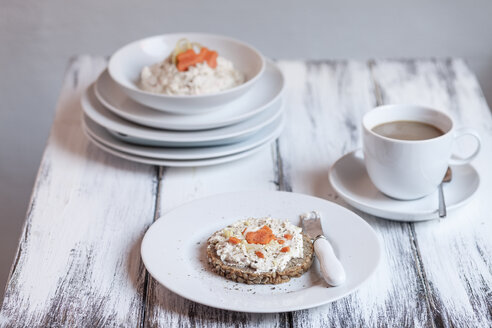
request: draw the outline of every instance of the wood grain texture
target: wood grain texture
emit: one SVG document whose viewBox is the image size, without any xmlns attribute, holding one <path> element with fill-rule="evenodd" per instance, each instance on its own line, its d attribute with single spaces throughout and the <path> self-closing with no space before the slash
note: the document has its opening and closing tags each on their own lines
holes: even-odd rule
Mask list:
<svg viewBox="0 0 492 328">
<path fill-rule="evenodd" d="M 458 127 L 471 127 L 478 130 L 482 138 L 482 154 L 472 163 L 480 173 L 482 186 L 470 203 L 454 211 L 449 212 L 447 219 L 413 224 L 412 228 L 419 250 L 419 256 L 426 279 L 428 296 L 436 326 L 481 327 L 489 326 L 492 320 L 492 231 L 490 195 L 490 186 L 492 186 L 492 175 L 490 171 L 490 154 L 492 154 L 492 122 L 489 110 L 474 76 L 462 60 L 419 60 L 405 63 L 398 61 L 378 61 L 373 64 L 374 78 L 380 89 L 382 102 L 387 103 L 416 102 L 443 110 L 453 117 Z M 459 143 L 457 151 L 465 153 L 474 147 L 473 141 Z"/>
<path fill-rule="evenodd" d="M 24 229 L 0 314 L 0 327 L 87 327 L 107 326 L 130 327 L 243 327 L 394 326 L 430 327 L 451 326 L 490 326 L 492 319 L 492 250 L 489 191 L 492 181 L 489 167 L 492 144 L 492 119 L 475 78 L 461 60 L 358 61 L 279 62 L 286 77 L 287 126 L 279 141 L 269 148 L 241 161 L 205 168 L 159 168 L 131 163 L 106 154 L 87 143 L 80 126 L 80 93 L 97 75 L 106 63 L 103 58 L 82 56 L 74 60 L 67 71 L 52 131 L 39 171 Z M 474 200 L 462 209 L 451 212 L 446 220 L 415 224 L 384 221 L 352 209 L 375 229 L 384 245 L 382 263 L 374 277 L 357 292 L 346 298 L 318 308 L 290 313 L 263 315 L 218 310 L 183 299 L 160 285 L 147 274 L 141 262 L 139 249 L 141 238 L 150 224 L 168 211 L 191 200 L 218 193 L 243 190 L 277 189 L 312 194 L 351 208 L 336 195 L 327 179 L 328 168 L 337 158 L 361 145 L 360 118 L 376 104 L 408 102 L 434 106 L 449 112 L 460 125 L 478 128 L 483 138 L 483 151 L 474 164 L 481 174 L 482 186 Z M 458 150 L 466 152 L 471 145 L 464 139 Z"/>
<path fill-rule="evenodd" d="M 159 203 L 159 212 L 163 214 L 176 207 L 194 199 L 200 198 L 219 193 L 246 190 L 276 189 L 275 179 L 274 154 L 275 148 L 273 144 L 270 149 L 262 150 L 257 154 L 235 163 L 228 163 L 216 166 L 190 169 L 176 168 L 166 168 L 160 181 Z M 147 290 L 147 308 L 145 326 L 154 327 L 164 326 L 175 327 L 192 327 L 196 326 L 219 327 L 231 327 L 235 326 L 248 327 L 286 327 L 288 318 L 286 314 L 274 314 L 268 315 L 232 312 L 212 308 L 189 301 L 171 292 L 151 278 Z"/>
<path fill-rule="evenodd" d="M 279 142 L 283 163 L 282 168 L 286 186 L 292 191 L 310 194 L 321 197 L 348 207 L 335 193 L 328 181 L 328 169 L 341 156 L 361 146 L 361 127 L 359 123 L 364 113 L 376 105 L 374 85 L 369 67 L 366 63 L 356 62 L 334 62 L 324 61 L 303 63 L 295 62 L 281 62 L 280 65 L 289 84 L 288 89 L 297 91 L 286 93 L 287 113 L 287 126 Z M 360 215 L 375 229 L 382 241 L 384 254 L 382 262 L 373 278 L 353 295 L 325 306 L 309 310 L 293 313 L 294 326 L 307 327 L 329 326 L 334 327 L 389 326 L 428 326 L 432 324 L 430 313 L 426 300 L 423 283 L 414 255 L 414 246 L 409 225 L 381 220 L 355 210 Z"/>
<path fill-rule="evenodd" d="M 0 327 L 63 327 L 135 326 L 142 315 L 142 289 L 145 270 L 140 261 L 139 246 L 142 235 L 152 221 L 155 203 L 156 173 L 155 168 L 119 160 L 102 152 L 88 142 L 82 133 L 81 124 L 80 93 L 97 75 L 105 66 L 105 60 L 101 58 L 81 57 L 74 60 L 68 69 L 59 101 L 53 128 L 42 160 L 15 262 L 13 266 L 0 316 Z"/>
</svg>

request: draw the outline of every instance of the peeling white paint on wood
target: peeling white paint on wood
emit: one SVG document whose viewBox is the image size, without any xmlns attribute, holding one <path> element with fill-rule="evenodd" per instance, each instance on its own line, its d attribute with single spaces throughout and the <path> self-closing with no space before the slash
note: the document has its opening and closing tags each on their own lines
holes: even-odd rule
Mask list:
<svg viewBox="0 0 492 328">
<path fill-rule="evenodd" d="M 267 148 L 252 156 L 236 162 L 215 166 L 190 169 L 184 168 L 165 168 L 161 179 L 158 208 L 161 214 L 194 199 L 205 197 L 214 194 L 234 191 L 267 189 L 275 191 L 275 167 L 273 159 L 275 148 L 274 143 L 271 148 Z M 287 319 L 287 314 L 276 314 L 266 315 L 234 312 L 215 309 L 189 301 L 171 292 L 151 278 L 147 290 L 147 308 L 145 325 L 155 327 L 165 325 L 171 327 L 186 327 L 198 325 L 203 325 L 209 327 L 230 327 L 240 323 L 256 327 L 284 327 Z M 216 211 L 220 214 L 220 208 Z"/>
<path fill-rule="evenodd" d="M 472 201 L 460 209 L 449 212 L 447 219 L 414 224 L 414 229 L 428 289 L 430 304 L 434 313 L 436 325 L 484 327 L 490 325 L 492 318 L 492 231 L 490 195 L 492 176 L 490 169 L 492 149 L 492 122 L 490 112 L 475 77 L 461 60 L 444 60 L 440 61 L 420 60 L 405 64 L 395 61 L 381 61 L 374 64 L 374 77 L 380 88 L 385 103 L 408 102 L 415 98 L 422 104 L 431 106 L 444 111 L 452 116 L 459 127 L 471 127 L 477 130 L 482 137 L 482 152 L 472 163 L 481 175 L 481 187 Z M 466 152 L 474 147 L 472 140 L 469 144 L 463 142 L 457 150 Z"/>
<path fill-rule="evenodd" d="M 135 325 L 141 315 L 142 298 L 139 292 L 146 272 L 140 263 L 139 244 L 143 233 L 152 221 L 155 201 L 155 168 L 120 160 L 99 150 L 88 142 L 82 133 L 81 123 L 80 94 L 105 66 L 105 62 L 102 58 L 80 57 L 71 63 L 66 75 L 52 131 L 40 167 L 17 256 L 7 288 L 0 316 L 1 326 L 13 327 L 78 326 L 98 326 Z"/>
<path fill-rule="evenodd" d="M 488 220 L 491 209 L 488 193 L 492 180 L 489 167 L 492 144 L 492 119 L 475 78 L 461 60 L 280 62 L 287 79 L 286 100 L 287 126 L 278 143 L 244 160 L 206 168 L 159 168 L 131 163 L 106 154 L 89 144 L 80 127 L 80 93 L 106 65 L 104 58 L 83 56 L 74 60 L 67 71 L 52 132 L 40 168 L 19 248 L 0 313 L 0 326 L 123 326 L 240 327 L 394 326 L 486 326 L 491 324 L 492 248 L 492 226 Z M 383 261 L 375 276 L 355 294 L 326 306 L 298 312 L 266 315 L 239 313 L 214 309 L 183 299 L 156 283 L 144 270 L 139 253 L 139 243 L 147 227 L 164 212 L 191 200 L 213 194 L 238 190 L 277 189 L 308 193 L 348 206 L 333 191 L 327 180 L 328 167 L 341 155 L 360 146 L 360 117 L 377 103 L 408 102 L 426 104 L 446 110 L 462 125 L 479 129 L 483 138 L 483 151 L 474 164 L 481 174 L 482 186 L 474 200 L 467 206 L 450 213 L 447 220 L 415 224 L 388 222 L 356 211 L 374 227 L 384 244 Z"/>
<path fill-rule="evenodd" d="M 286 94 L 286 99 L 288 117 L 286 129 L 279 143 L 283 161 L 286 184 L 292 191 L 315 195 L 349 207 L 334 191 L 328 181 L 328 169 L 341 156 L 361 146 L 361 117 L 377 104 L 373 81 L 369 67 L 366 63 L 347 61 L 349 62 L 282 62 L 280 66 L 285 74 L 291 90 L 297 90 Z M 315 309 L 293 313 L 294 326 L 311 327 L 327 326 L 350 327 L 389 325 L 387 326 L 425 326 L 430 324 L 430 317 L 414 257 L 409 225 L 377 219 L 364 213 L 357 211 L 378 233 L 383 243 L 384 254 L 381 265 L 371 280 L 352 296 Z M 398 311 L 388 308 L 388 304 L 392 305 Z M 302 80 L 299 76 L 307 77 Z"/>
</svg>

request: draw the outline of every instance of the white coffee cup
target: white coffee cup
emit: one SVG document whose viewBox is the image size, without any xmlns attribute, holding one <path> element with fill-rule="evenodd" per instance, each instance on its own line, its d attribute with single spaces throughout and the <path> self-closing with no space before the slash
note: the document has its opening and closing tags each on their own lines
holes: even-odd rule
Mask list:
<svg viewBox="0 0 492 328">
<path fill-rule="evenodd" d="M 377 107 L 363 116 L 363 147 L 366 169 L 371 180 L 381 192 L 393 198 L 404 200 L 417 199 L 433 193 L 441 182 L 449 165 L 461 165 L 469 162 L 476 157 L 480 150 L 480 138 L 477 132 L 468 128 L 456 130 L 451 118 L 443 112 L 433 109 L 415 105 L 388 105 Z M 426 123 L 434 126 L 441 130 L 444 134 L 438 137 L 422 140 L 404 140 L 389 138 L 375 133 L 372 129 L 381 124 L 396 121 L 414 121 Z M 460 158 L 453 154 L 453 145 L 456 139 L 466 135 L 474 136 L 478 145 L 471 155 L 465 158 Z"/>
</svg>

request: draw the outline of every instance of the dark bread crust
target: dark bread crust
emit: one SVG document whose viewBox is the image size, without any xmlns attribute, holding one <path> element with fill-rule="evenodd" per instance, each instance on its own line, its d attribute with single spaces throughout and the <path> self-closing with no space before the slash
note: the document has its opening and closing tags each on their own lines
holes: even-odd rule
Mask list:
<svg viewBox="0 0 492 328">
<path fill-rule="evenodd" d="M 240 283 L 253 284 L 280 284 L 288 281 L 293 277 L 299 277 L 311 267 L 313 260 L 313 255 L 314 251 L 312 243 L 309 237 L 303 233 L 303 257 L 291 259 L 284 270 L 280 272 L 267 272 L 257 273 L 251 268 L 240 268 L 224 263 L 216 253 L 215 245 L 207 241 L 207 255 L 209 264 L 214 272 L 226 278 Z"/>
</svg>

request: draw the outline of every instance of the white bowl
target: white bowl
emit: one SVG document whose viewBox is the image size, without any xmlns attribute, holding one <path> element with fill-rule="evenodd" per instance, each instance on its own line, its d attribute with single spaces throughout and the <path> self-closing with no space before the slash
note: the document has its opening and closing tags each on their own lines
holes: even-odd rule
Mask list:
<svg viewBox="0 0 492 328">
<path fill-rule="evenodd" d="M 254 48 L 240 41 L 230 38 L 216 35 L 193 33 L 181 33 L 177 34 L 168 34 L 150 37 L 133 42 L 121 48 L 113 54 L 109 62 L 108 69 L 110 76 L 122 89 L 128 96 L 137 102 L 155 109 L 178 114 L 194 114 L 210 112 L 222 105 L 235 99 L 247 92 L 259 79 L 265 69 L 265 61 L 262 55 Z M 200 95 L 168 95 L 149 92 L 140 89 L 138 85 L 141 70 L 145 66 L 163 61 L 174 49 L 177 41 L 185 37 L 192 42 L 197 42 L 212 50 L 216 50 L 220 55 L 233 62 L 235 68 L 245 74 L 246 82 L 238 86 L 217 93 Z"/>
</svg>

